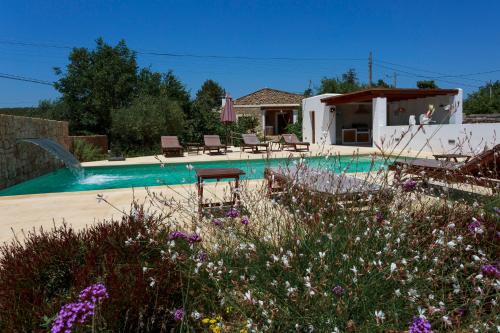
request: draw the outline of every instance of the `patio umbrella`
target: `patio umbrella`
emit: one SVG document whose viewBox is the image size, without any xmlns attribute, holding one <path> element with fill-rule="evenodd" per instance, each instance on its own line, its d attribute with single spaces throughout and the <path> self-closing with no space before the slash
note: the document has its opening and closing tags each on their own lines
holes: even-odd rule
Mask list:
<svg viewBox="0 0 500 333">
<path fill-rule="evenodd" d="M 221 122 L 225 124 L 226 126 L 226 144 L 227 144 L 229 140 L 228 139 L 229 135 L 228 134 L 228 128 L 227 126 L 232 123 L 236 122 L 236 115 L 233 108 L 233 102 L 231 96 L 228 94 L 226 94 L 225 99 L 225 103 L 224 108 L 221 114 Z"/>
</svg>

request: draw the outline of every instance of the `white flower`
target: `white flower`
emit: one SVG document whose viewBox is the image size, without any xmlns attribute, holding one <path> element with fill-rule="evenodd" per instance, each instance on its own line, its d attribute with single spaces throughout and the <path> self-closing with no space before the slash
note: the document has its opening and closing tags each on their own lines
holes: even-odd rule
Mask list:
<svg viewBox="0 0 500 333">
<path fill-rule="evenodd" d="M 397 267 L 396 263 L 391 263 L 390 267 L 390 271 L 392 274 L 395 270 L 396 272 Z"/>
<path fill-rule="evenodd" d="M 322 259 L 325 257 L 326 253 L 326 251 L 324 252 L 319 252 L 319 256 L 321 260 Z"/>
<path fill-rule="evenodd" d="M 448 247 L 452 249 L 453 248 L 457 245 L 456 244 L 454 241 L 449 241 L 447 244 Z"/>
<path fill-rule="evenodd" d="M 196 320 L 199 320 L 201 318 L 201 314 L 197 311 L 193 311 L 191 314 L 191 317 Z"/>
<path fill-rule="evenodd" d="M 426 310 L 420 307 L 419 306 L 417 310 L 419 314 L 420 319 L 421 318 L 426 319 L 426 318 L 425 314 Z"/>
<path fill-rule="evenodd" d="M 400 289 L 396 289 L 398 290 L 395 290 L 395 294 L 397 297 L 401 296 L 401 292 Z"/>
<path fill-rule="evenodd" d="M 254 303 L 251 293 L 251 292 L 249 289 L 244 295 L 244 300 L 250 302 L 250 303 Z"/>
<path fill-rule="evenodd" d="M 449 326 L 453 325 L 452 324 L 452 323 L 448 316 L 443 316 L 442 319 L 445 324 Z"/>
<path fill-rule="evenodd" d="M 350 269 L 356 276 L 357 272 L 358 272 L 356 267 L 354 266 Z"/>
<path fill-rule="evenodd" d="M 378 324 L 382 323 L 384 321 L 385 317 L 385 313 L 381 310 L 376 310 L 375 312 L 375 316 L 377 323 Z"/>
</svg>

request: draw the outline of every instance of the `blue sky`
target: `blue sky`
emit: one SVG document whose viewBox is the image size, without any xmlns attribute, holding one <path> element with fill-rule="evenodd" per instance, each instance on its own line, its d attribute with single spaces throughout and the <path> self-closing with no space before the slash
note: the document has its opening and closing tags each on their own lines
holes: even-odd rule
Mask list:
<svg viewBox="0 0 500 333">
<path fill-rule="evenodd" d="M 362 81 L 367 81 L 367 58 L 371 48 L 374 59 L 374 79 L 381 78 L 391 82 L 394 69 L 398 70 L 397 82 L 399 87 L 414 87 L 419 75 L 429 76 L 460 75 L 500 69 L 500 31 L 498 20 L 500 1 L 229 1 L 17 1 L 3 0 L 0 4 L 0 72 L 51 81 L 57 80 L 51 68 L 66 65 L 69 50 L 63 49 L 13 45 L 4 42 L 50 43 L 61 45 L 93 47 L 95 38 L 101 36 L 110 44 L 124 38 L 129 47 L 136 50 L 207 55 L 242 56 L 267 59 L 261 60 L 224 59 L 179 57 L 163 57 L 138 54 L 138 61 L 141 66 L 148 66 L 157 71 L 173 70 L 194 94 L 204 80 L 210 78 L 216 80 L 233 95 L 237 97 L 263 87 L 271 87 L 301 93 L 311 81 L 314 88 L 322 77 L 339 75 L 351 67 L 357 70 Z M 57 98 L 58 94 L 51 86 L 0 79 L 0 107 L 36 105 L 40 99 Z M 451 82 L 437 81 L 441 87 L 462 87 L 468 93 L 488 80 L 500 79 L 500 70 L 494 73 L 462 77 L 440 78 Z M 301 58 L 301 60 L 269 60 L 273 57 Z"/>
</svg>

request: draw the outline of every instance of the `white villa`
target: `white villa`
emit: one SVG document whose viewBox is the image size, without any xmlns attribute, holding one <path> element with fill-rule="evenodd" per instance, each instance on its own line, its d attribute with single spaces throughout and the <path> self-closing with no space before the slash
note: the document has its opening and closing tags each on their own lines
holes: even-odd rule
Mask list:
<svg viewBox="0 0 500 333">
<path fill-rule="evenodd" d="M 435 152 L 448 152 L 460 146 L 460 150 L 476 151 L 499 143 L 500 123 L 480 124 L 462 124 L 463 114 L 463 89 L 415 89 L 375 88 L 344 94 L 324 94 L 302 99 L 303 123 L 303 140 L 313 143 L 321 143 L 343 145 L 383 146 L 389 148 L 396 145 L 413 150 L 431 150 Z"/>
</svg>

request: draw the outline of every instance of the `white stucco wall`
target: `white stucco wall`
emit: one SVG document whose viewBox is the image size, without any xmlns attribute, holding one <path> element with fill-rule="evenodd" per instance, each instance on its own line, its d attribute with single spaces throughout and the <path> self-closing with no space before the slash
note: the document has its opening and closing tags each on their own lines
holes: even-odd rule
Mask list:
<svg viewBox="0 0 500 333">
<path fill-rule="evenodd" d="M 409 126 L 380 126 L 379 133 L 381 139 L 377 143 L 387 152 L 394 150 L 429 151 L 435 153 L 445 153 L 458 151 L 464 153 L 477 153 L 481 151 L 486 147 L 490 148 L 495 145 L 500 143 L 500 123 L 486 123 L 482 124 L 456 124 L 434 125 L 423 125 L 421 130 L 419 125 Z"/>
<path fill-rule="evenodd" d="M 331 144 L 335 142 L 335 128 L 333 120 L 336 114 L 330 112 L 330 108 L 321 102 L 322 97 L 323 98 L 339 95 L 340 94 L 322 94 L 303 99 L 302 104 L 302 121 L 303 141 L 310 142 Z M 311 112 L 315 112 L 315 136 L 314 141 L 312 135 Z"/>
</svg>

